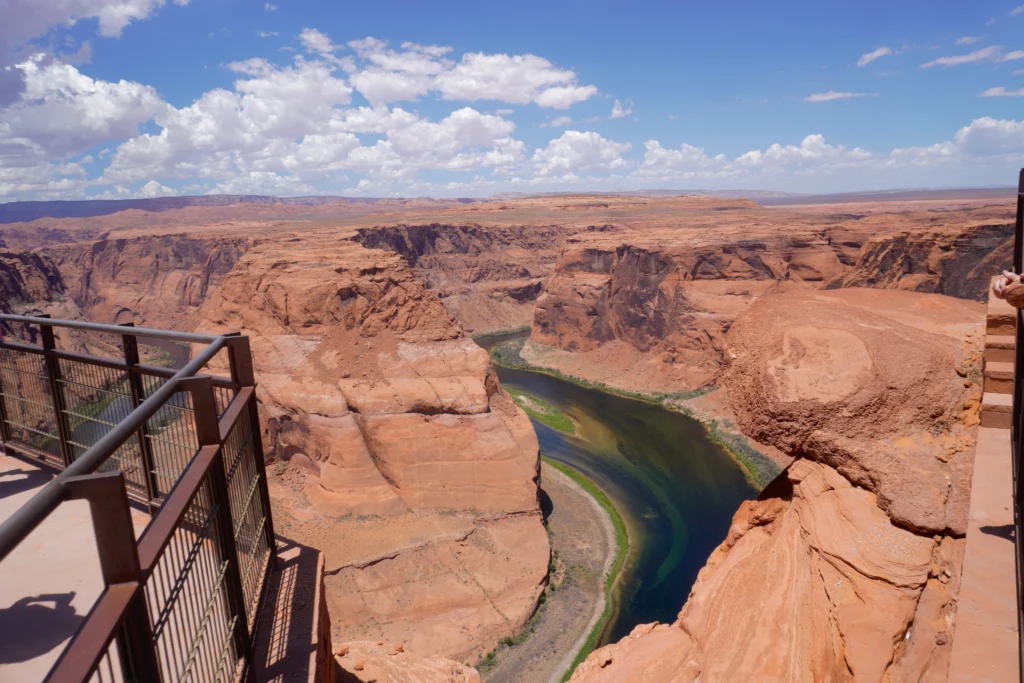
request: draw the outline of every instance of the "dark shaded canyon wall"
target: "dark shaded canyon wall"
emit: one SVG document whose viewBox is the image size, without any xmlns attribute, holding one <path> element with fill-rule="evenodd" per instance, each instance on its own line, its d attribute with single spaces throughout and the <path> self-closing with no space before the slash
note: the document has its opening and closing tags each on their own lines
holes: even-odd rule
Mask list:
<svg viewBox="0 0 1024 683">
<path fill-rule="evenodd" d="M 504 226 L 452 225 L 436 224 L 384 226 L 359 230 L 353 239 L 370 248 L 387 249 L 401 256 L 467 330 L 477 334 L 531 325 L 533 316 L 533 304 L 543 289 L 543 283 L 553 272 L 559 246 L 576 229 L 563 226 Z"/>
<path fill-rule="evenodd" d="M 828 284 L 828 288 L 867 287 L 885 289 L 898 289 L 941 294 L 979 301 L 985 301 L 991 277 L 1011 267 L 1013 247 L 1013 225 L 1009 223 L 996 223 L 968 227 L 960 231 L 928 231 L 872 238 L 865 241 L 856 261 L 851 268 Z"/>
<path fill-rule="evenodd" d="M 69 296 L 88 319 L 98 322 L 117 323 L 132 321 L 136 324 L 185 330 L 194 329 L 196 312 L 220 284 L 249 246 L 248 240 L 236 238 L 200 238 L 189 235 L 165 235 L 44 247 L 38 251 L 53 261 L 63 278 Z"/>
</svg>

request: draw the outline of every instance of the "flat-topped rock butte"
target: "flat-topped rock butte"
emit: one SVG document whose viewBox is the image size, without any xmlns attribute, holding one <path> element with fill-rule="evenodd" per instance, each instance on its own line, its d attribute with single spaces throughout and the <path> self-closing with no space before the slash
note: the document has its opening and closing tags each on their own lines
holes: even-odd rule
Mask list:
<svg viewBox="0 0 1024 683">
<path fill-rule="evenodd" d="M 401 206 L 281 205 L 198 207 L 0 225 L 0 284 L 5 310 L 188 330 L 238 331 L 251 337 L 278 532 L 324 551 L 335 642 L 401 643 L 410 656 L 472 663 L 528 622 L 547 580 L 549 550 L 540 511 L 538 443 L 529 420 L 501 389 L 487 355 L 466 334 L 531 327 L 523 358 L 532 364 L 630 391 L 671 394 L 716 386 L 714 414 L 729 414 L 744 434 L 792 465 L 754 501 L 742 505 L 722 546 L 712 554 L 676 624 L 642 627 L 636 636 L 597 651 L 577 671 L 573 680 L 819 680 L 943 681 L 952 637 L 971 473 L 984 295 L 990 276 L 1008 263 L 1013 207 L 993 199 L 771 207 L 708 197 L 628 197 L 579 195 L 456 203 L 410 201 Z"/>
</svg>

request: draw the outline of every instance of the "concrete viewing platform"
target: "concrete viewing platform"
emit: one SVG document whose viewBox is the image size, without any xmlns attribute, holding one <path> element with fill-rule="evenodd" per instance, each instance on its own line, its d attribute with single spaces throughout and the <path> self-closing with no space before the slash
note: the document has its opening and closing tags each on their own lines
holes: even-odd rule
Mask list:
<svg viewBox="0 0 1024 683">
<path fill-rule="evenodd" d="M 30 682 L 43 680 L 102 593 L 103 585 L 89 507 L 86 501 L 64 502 L 0 564 L 0 681 Z M 256 631 L 255 671 L 258 682 L 299 683 L 334 680 L 324 674 L 334 669 L 330 647 L 330 625 L 322 590 L 323 558 L 319 551 L 278 537 L 278 569 L 268 578 L 267 597 Z M 55 476 L 53 472 L 22 459 L 9 456 L 0 451 L 0 521 L 5 520 Z M 151 520 L 148 514 L 133 507 L 132 516 L 137 538 Z"/>
<path fill-rule="evenodd" d="M 982 421 L 977 438 L 966 543 L 948 679 L 952 683 L 1004 683 L 1020 680 L 1014 531 L 1012 454 L 1010 434 L 1013 382 L 1013 359 L 1016 310 L 1005 302 L 990 296 L 987 320 Z"/>
<path fill-rule="evenodd" d="M 69 501 L 63 503 L 0 564 L 0 661 L 0 681 L 39 681 L 44 678 L 103 590 L 103 584 L 89 506 L 86 501 Z M 4 521 L 33 496 L 35 492 L 55 476 L 51 471 L 0 452 L 0 521 Z M 134 509 L 132 515 L 137 538 L 149 523 L 149 515 Z"/>
</svg>

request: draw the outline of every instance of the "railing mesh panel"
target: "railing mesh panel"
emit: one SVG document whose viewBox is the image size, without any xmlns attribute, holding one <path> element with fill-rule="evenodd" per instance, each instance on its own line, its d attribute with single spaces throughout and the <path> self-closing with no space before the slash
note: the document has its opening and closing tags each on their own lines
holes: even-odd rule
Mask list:
<svg viewBox="0 0 1024 683">
<path fill-rule="evenodd" d="M 9 440 L 13 444 L 55 465 L 63 466 L 56 412 L 44 358 L 41 354 L 8 349 L 0 349 L 0 398 L 3 402 L 4 421 Z"/>
<path fill-rule="evenodd" d="M 253 434 L 249 410 L 245 409 L 241 414 L 228 435 L 223 447 L 223 459 L 234 528 L 234 534 L 248 621 L 251 627 L 256 617 L 255 609 L 258 603 L 270 556 L 266 532 L 267 514 L 260 494 L 261 476 L 253 446 Z"/>
<path fill-rule="evenodd" d="M 236 633 L 238 616 L 232 608 L 227 581 L 228 562 L 223 551 L 216 499 L 210 473 L 208 473 L 158 561 L 144 588 L 162 680 L 166 683 L 191 681 L 206 683 L 232 680 L 242 653 L 237 651 Z"/>
<path fill-rule="evenodd" d="M 65 419 L 72 459 L 77 459 L 131 413 L 135 407 L 130 388 L 129 373 L 124 369 L 107 367 L 83 361 L 60 358 L 58 362 L 59 376 L 58 384 L 62 393 Z M 139 439 L 137 434 L 128 439 L 97 471 L 122 471 L 130 496 L 145 499 L 147 493 L 146 480 L 147 474 Z"/>
<path fill-rule="evenodd" d="M 153 455 L 153 470 L 157 497 L 164 496 L 169 492 L 199 447 L 195 426 L 191 394 L 186 391 L 177 391 L 162 408 L 146 422 L 146 437 Z M 158 377 L 142 376 L 143 396 L 147 397 L 157 390 L 166 380 Z"/>
</svg>

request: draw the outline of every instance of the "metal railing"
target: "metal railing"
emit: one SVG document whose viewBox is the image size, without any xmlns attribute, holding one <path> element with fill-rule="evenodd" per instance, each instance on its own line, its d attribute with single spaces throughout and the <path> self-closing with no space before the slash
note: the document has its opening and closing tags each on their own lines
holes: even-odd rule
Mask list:
<svg viewBox="0 0 1024 683">
<path fill-rule="evenodd" d="M 1018 649 L 1021 679 L 1024 683 L 1024 533 L 1024 518 L 1024 489 L 1020 477 L 1024 463 L 1024 446 L 1021 441 L 1024 436 L 1024 423 L 1021 416 L 1024 411 L 1024 310 L 1016 308 L 1014 383 L 1012 401 L 1011 441 L 1014 509 L 1014 530 L 1018 617 Z M 1021 169 L 1019 179 L 1016 213 L 1013 269 L 1016 274 L 1024 273 L 1024 169 Z"/>
<path fill-rule="evenodd" d="M 105 589 L 48 675 L 49 681 L 225 681 L 252 677 L 254 631 L 268 577 L 276 562 L 273 527 L 262 448 L 248 338 L 236 335 L 216 336 L 0 314 L 2 327 L 23 326 L 24 336 L 42 341 L 38 346 L 0 339 L 0 435 L 5 451 L 64 470 L 0 526 L 0 562 L 65 500 L 88 500 Z M 123 358 L 115 360 L 60 350 L 54 328 L 118 335 Z M 140 364 L 139 337 L 206 345 L 180 370 Z M 128 499 L 144 503 L 154 515 L 136 543 Z M 222 352 L 226 353 L 230 378 L 199 374 Z"/>
</svg>

